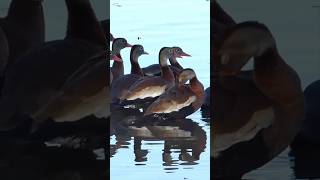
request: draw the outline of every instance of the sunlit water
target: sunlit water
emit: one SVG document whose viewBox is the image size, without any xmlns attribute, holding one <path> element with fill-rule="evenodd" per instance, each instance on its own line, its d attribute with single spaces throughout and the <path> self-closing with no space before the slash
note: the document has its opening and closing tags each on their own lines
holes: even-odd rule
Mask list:
<svg viewBox="0 0 320 180">
<path fill-rule="evenodd" d="M 294 0 L 287 0 L 279 1 L 275 0 L 267 1 L 243 0 L 244 1 L 224 0 L 218 1 L 224 9 L 238 22 L 252 20 L 256 20 L 267 25 L 275 37 L 280 54 L 285 60 L 289 64 L 297 71 L 301 79 L 304 88 L 316 80 L 320 78 L 319 70 L 320 66 L 319 46 L 320 26 L 320 14 L 319 1 L 309 0 L 304 1 Z M 244 177 L 245 179 L 260 180 L 279 179 L 283 180 L 300 179 L 320 179 L 319 170 L 312 170 L 315 168 L 320 167 L 318 161 L 309 162 L 300 160 L 307 159 L 309 151 L 303 152 L 300 158 L 288 155 L 291 150 L 288 149 L 280 155 L 264 166 L 256 170 L 249 173 Z M 317 154 L 312 154 L 314 156 L 308 160 L 319 159 Z"/>
<path fill-rule="evenodd" d="M 111 155 L 110 160 L 110 174 L 112 180 L 135 179 L 139 180 L 162 179 L 190 179 L 194 180 L 199 179 L 210 179 L 210 124 L 208 119 L 203 119 L 199 110 L 190 116 L 184 122 L 172 122 L 166 125 L 155 126 L 139 128 L 135 127 L 124 128 L 118 125 L 112 125 L 111 131 L 115 131 L 110 138 Z M 157 63 L 159 50 L 165 46 L 179 46 L 186 52 L 193 56 L 179 61 L 183 67 L 193 68 L 205 88 L 209 87 L 209 68 L 210 63 L 209 50 L 210 46 L 209 1 L 201 0 L 178 1 L 162 0 L 153 1 L 143 0 L 111 0 L 111 31 L 115 37 L 123 37 L 127 39 L 130 44 L 141 44 L 150 55 L 144 55 L 140 57 L 139 62 L 142 67 Z M 122 50 L 125 67 L 125 73 L 130 73 L 129 53 L 129 49 Z"/>
</svg>

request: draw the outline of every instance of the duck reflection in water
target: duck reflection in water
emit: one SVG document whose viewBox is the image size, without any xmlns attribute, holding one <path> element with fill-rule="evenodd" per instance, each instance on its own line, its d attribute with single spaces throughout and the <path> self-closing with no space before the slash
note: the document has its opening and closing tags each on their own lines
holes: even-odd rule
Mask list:
<svg viewBox="0 0 320 180">
<path fill-rule="evenodd" d="M 116 156 L 117 151 L 120 151 L 121 148 L 128 148 L 127 144 L 130 144 L 130 140 L 133 140 L 133 149 L 136 165 L 145 165 L 148 160 L 148 156 L 150 152 L 150 148 L 143 148 L 144 144 L 146 146 L 162 145 L 159 141 L 163 142 L 162 155 L 163 166 L 174 166 L 178 164 L 183 165 L 190 165 L 197 164 L 196 161 L 200 159 L 200 154 L 206 149 L 206 132 L 195 122 L 190 119 L 174 119 L 167 121 L 152 119 L 146 119 L 140 111 L 135 111 L 131 109 L 123 109 L 120 114 L 120 110 L 116 113 L 112 113 L 110 130 L 115 133 L 109 136 L 115 135 L 116 143 L 109 146 L 113 149 L 110 155 L 111 158 Z M 173 155 L 178 153 L 178 159 L 174 159 Z M 135 115 L 130 114 L 135 112 Z"/>
</svg>

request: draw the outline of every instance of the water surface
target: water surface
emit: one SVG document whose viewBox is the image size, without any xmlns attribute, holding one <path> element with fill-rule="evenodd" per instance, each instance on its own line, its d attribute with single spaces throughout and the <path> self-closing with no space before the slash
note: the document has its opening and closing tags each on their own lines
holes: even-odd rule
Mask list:
<svg viewBox="0 0 320 180">
<path fill-rule="evenodd" d="M 110 158 L 110 172 L 112 180 L 120 180 L 129 178 L 133 180 L 168 179 L 189 179 L 193 180 L 200 179 L 209 180 L 210 164 L 210 124 L 210 120 L 202 117 L 201 112 L 199 111 L 190 116 L 186 119 L 157 124 L 140 125 L 142 127 L 130 126 L 127 123 L 134 119 L 139 117 L 126 115 L 112 118 L 111 127 L 112 136 L 110 136 L 111 157 Z M 116 37 L 123 37 L 127 39 L 130 44 L 141 44 L 150 55 L 145 55 L 140 57 L 139 62 L 142 67 L 158 62 L 158 54 L 160 49 L 165 46 L 179 46 L 186 52 L 193 56 L 179 61 L 184 68 L 193 68 L 205 88 L 209 87 L 210 78 L 209 76 L 210 62 L 209 51 L 210 45 L 209 2 L 204 0 L 203 1 L 193 0 L 186 1 L 180 0 L 175 1 L 165 0 L 147 1 L 149 0 L 134 0 L 130 1 L 118 0 L 111 0 L 111 32 Z M 122 51 L 125 67 L 125 73 L 130 73 L 129 52 L 129 48 Z"/>
</svg>

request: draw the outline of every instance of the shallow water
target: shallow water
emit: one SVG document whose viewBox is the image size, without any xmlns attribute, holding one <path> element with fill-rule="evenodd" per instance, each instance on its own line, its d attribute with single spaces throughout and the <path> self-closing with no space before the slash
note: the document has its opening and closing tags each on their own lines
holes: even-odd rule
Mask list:
<svg viewBox="0 0 320 180">
<path fill-rule="evenodd" d="M 185 119 L 165 124 L 149 125 L 142 125 L 141 127 L 127 126 L 122 125 L 136 117 L 133 116 L 129 117 L 120 113 L 115 114 L 116 117 L 112 117 L 110 143 L 111 150 L 110 165 L 110 174 L 112 180 L 132 179 L 142 180 L 157 179 L 210 179 L 210 124 L 208 119 L 202 118 L 201 112 L 199 111 Z M 111 32 L 116 37 L 123 37 L 127 39 L 130 44 L 141 44 L 150 55 L 144 55 L 140 57 L 139 62 L 142 67 L 158 62 L 158 53 L 162 46 L 179 46 L 187 53 L 193 56 L 179 60 L 183 67 L 193 68 L 205 88 L 209 87 L 209 63 L 210 34 L 209 13 L 209 2 L 204 0 L 202 1 L 194 0 L 186 1 L 180 0 L 176 1 L 162 0 L 153 1 L 143 0 L 126 1 L 122 0 L 111 0 Z M 126 49 L 121 52 L 125 63 L 125 73 L 130 73 L 129 53 L 129 49 Z"/>
</svg>

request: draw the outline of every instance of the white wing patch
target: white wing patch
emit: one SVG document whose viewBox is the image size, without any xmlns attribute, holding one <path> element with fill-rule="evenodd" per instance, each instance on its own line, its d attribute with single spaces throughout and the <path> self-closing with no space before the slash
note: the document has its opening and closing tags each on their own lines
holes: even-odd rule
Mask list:
<svg viewBox="0 0 320 180">
<path fill-rule="evenodd" d="M 213 157 L 218 157 L 221 152 L 240 142 L 248 141 L 254 138 L 257 133 L 262 129 L 269 127 L 273 122 L 274 116 L 274 112 L 273 108 L 268 108 L 256 112 L 253 114 L 249 122 L 235 132 L 217 135 L 214 135 L 213 140 Z"/>
<path fill-rule="evenodd" d="M 97 118 L 101 118 L 105 117 L 106 118 L 110 115 L 110 111 L 107 92 L 106 87 L 103 89 L 95 95 L 84 99 L 83 98 L 82 102 L 72 109 L 67 113 L 60 116 L 54 117 L 54 120 L 57 122 L 75 121 L 83 118 L 87 116 L 92 115 L 96 116 Z"/>
<path fill-rule="evenodd" d="M 194 102 L 196 101 L 196 96 L 190 96 L 187 101 L 186 101 L 182 103 L 177 103 L 176 101 L 170 100 L 171 104 L 163 108 L 165 108 L 165 109 L 160 110 L 152 112 L 155 113 L 172 113 L 170 112 L 178 111 L 183 108 L 188 106 Z"/>
<path fill-rule="evenodd" d="M 155 97 L 159 96 L 165 92 L 167 86 L 151 86 L 147 87 L 143 89 L 138 92 L 131 92 L 131 93 L 127 98 L 127 100 L 144 99 L 150 97 Z"/>
</svg>

